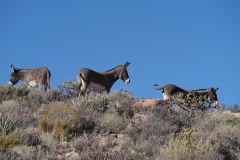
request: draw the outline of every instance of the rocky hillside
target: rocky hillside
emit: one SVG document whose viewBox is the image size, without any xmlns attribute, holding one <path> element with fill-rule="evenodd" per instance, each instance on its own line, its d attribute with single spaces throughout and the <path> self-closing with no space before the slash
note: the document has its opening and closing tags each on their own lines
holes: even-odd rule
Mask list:
<svg viewBox="0 0 240 160">
<path fill-rule="evenodd" d="M 121 159 L 146 159 L 177 160 L 200 159 L 204 160 L 209 159 L 213 160 L 230 159 L 240 159 L 240 117 L 238 113 L 222 111 L 195 111 L 193 116 L 189 116 L 187 112 L 173 105 L 165 104 L 155 100 L 150 100 L 136 99 L 128 92 L 120 92 L 109 94 L 93 94 L 83 97 L 75 96 L 66 92 L 53 90 L 46 93 L 35 92 L 26 90 L 22 88 L 17 89 L 0 86 L 0 159 L 17 159 L 21 160 L 48 159 Z"/>
</svg>

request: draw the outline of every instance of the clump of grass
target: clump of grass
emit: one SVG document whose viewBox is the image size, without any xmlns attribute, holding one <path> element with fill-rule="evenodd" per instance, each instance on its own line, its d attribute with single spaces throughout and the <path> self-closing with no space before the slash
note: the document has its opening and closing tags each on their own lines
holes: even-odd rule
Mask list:
<svg viewBox="0 0 240 160">
<path fill-rule="evenodd" d="M 81 110 L 81 108 L 91 108 L 96 111 L 99 112 L 103 113 L 104 112 L 109 108 L 108 104 L 109 100 L 109 95 L 105 93 L 93 93 L 88 95 L 87 95 L 83 97 L 82 96 L 72 100 L 72 103 L 76 108 Z"/>
<path fill-rule="evenodd" d="M 84 131 L 80 130 L 81 126 L 81 124 L 77 124 L 77 120 L 64 121 L 66 120 L 59 118 L 58 118 L 54 120 L 49 120 L 49 118 L 42 118 L 44 119 L 40 120 L 39 127 L 38 127 L 41 132 L 44 133 L 44 132 L 51 133 L 53 136 L 55 138 L 62 141 L 67 139 L 70 136 L 80 134 Z"/>
<path fill-rule="evenodd" d="M 21 145 L 22 143 L 19 139 L 14 136 L 10 135 L 1 135 L 0 138 L 0 146 L 5 149 L 13 148 L 14 146 Z"/>
<path fill-rule="evenodd" d="M 40 132 L 49 132 L 49 133 L 53 131 L 54 125 L 54 121 L 52 119 L 47 116 L 44 116 L 40 118 L 38 122 L 37 127 Z"/>
<path fill-rule="evenodd" d="M 8 134 L 15 129 L 16 125 L 16 122 L 14 122 L 8 119 L 8 117 L 1 113 L 0 114 L 0 133 L 3 134 Z"/>
<path fill-rule="evenodd" d="M 67 132 L 66 134 L 66 129 L 68 124 L 62 119 L 59 118 L 54 121 L 53 134 L 58 140 L 62 140 L 63 142 L 64 136 L 66 136 Z"/>
<path fill-rule="evenodd" d="M 40 132 L 45 132 L 52 133 L 54 137 L 58 139 L 59 140 L 65 140 L 63 139 L 74 137 L 83 133 L 84 132 L 90 132 L 94 129 L 96 122 L 95 124 L 94 115 L 94 111 L 90 109 L 86 108 L 81 109 L 81 111 L 76 111 L 71 104 L 63 102 L 59 103 L 53 102 L 55 103 L 50 104 L 45 111 L 41 111 L 42 115 L 38 121 L 38 127 L 37 127 Z"/>
</svg>

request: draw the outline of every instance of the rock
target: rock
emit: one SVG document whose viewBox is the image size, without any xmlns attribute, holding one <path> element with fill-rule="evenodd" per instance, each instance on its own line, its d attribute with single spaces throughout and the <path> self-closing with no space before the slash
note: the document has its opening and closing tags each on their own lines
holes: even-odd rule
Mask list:
<svg viewBox="0 0 240 160">
<path fill-rule="evenodd" d="M 150 108 L 150 109 L 156 107 L 154 106 L 166 104 L 167 103 L 163 100 L 155 99 L 145 99 L 137 101 L 134 105 L 135 107 Z"/>
</svg>

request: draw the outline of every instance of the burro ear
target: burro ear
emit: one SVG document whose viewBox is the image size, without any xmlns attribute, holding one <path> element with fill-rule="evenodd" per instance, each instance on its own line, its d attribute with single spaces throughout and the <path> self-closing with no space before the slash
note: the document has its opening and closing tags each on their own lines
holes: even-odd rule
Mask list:
<svg viewBox="0 0 240 160">
<path fill-rule="evenodd" d="M 130 64 L 130 62 L 126 62 L 124 65 L 124 67 L 128 67 Z"/>
<path fill-rule="evenodd" d="M 14 72 L 15 70 L 15 68 L 12 63 L 10 67 L 11 67 L 11 72 Z"/>
<path fill-rule="evenodd" d="M 219 88 L 218 86 L 216 89 L 213 87 L 211 89 L 211 90 L 216 92 Z"/>
</svg>

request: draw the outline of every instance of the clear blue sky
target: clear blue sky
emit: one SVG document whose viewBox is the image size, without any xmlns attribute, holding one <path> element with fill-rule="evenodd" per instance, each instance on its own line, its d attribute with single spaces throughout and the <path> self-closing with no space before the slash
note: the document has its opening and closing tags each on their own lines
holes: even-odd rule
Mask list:
<svg viewBox="0 0 240 160">
<path fill-rule="evenodd" d="M 7 84 L 10 72 L 10 63 L 19 68 L 31 68 L 41 66 L 48 66 L 52 73 L 51 86 L 55 87 L 70 79 L 76 79 L 77 72 L 82 67 L 88 67 L 98 71 L 104 71 L 130 60 L 129 73 L 132 82 L 127 86 L 119 80 L 113 87 L 112 92 L 121 89 L 129 89 L 136 97 L 155 98 L 161 98 L 160 92 L 152 90 L 152 85 L 156 83 L 163 85 L 167 83 L 174 83 L 184 88 L 189 89 L 219 87 L 218 95 L 220 103 L 229 105 L 240 104 L 240 68 L 239 64 L 240 58 L 240 0 L 201 0 L 197 1 L 189 0 L 167 0 L 163 1 L 157 0 L 152 1 L 130 0 L 115 1 L 111 0 L 89 0 L 85 1 L 77 0 L 72 1 L 52 0 L 30 1 L 24 1 L 0 0 L 0 54 L 1 58 L 0 69 L 0 83 Z"/>
</svg>

